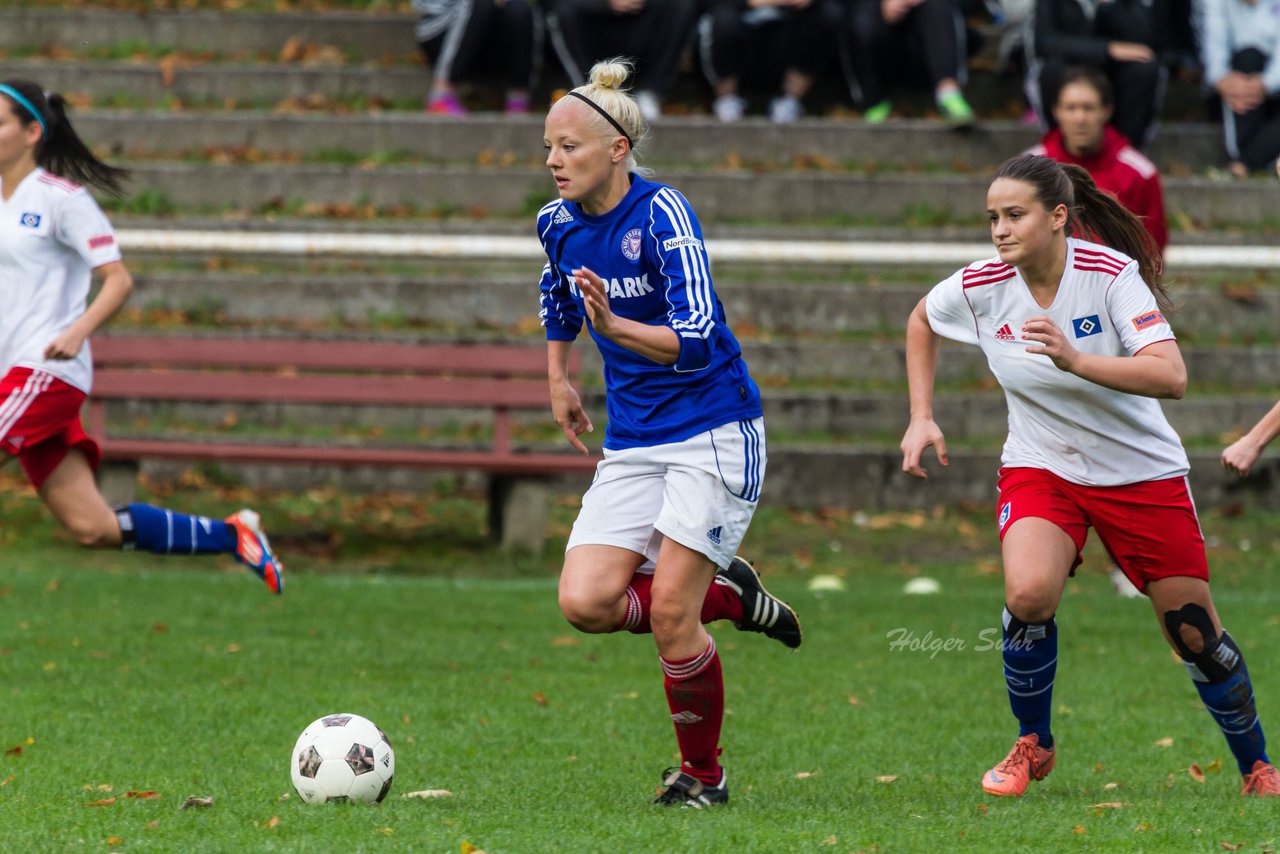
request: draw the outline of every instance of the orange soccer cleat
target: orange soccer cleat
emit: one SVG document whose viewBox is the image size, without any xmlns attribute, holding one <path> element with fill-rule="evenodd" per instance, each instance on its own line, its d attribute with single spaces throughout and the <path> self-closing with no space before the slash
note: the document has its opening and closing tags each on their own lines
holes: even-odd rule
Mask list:
<svg viewBox="0 0 1280 854">
<path fill-rule="evenodd" d="M 1280 797 L 1280 771 L 1270 764 L 1260 759 L 1254 762 L 1250 773 L 1244 776 L 1241 794 L 1245 796 L 1264 797 Z"/>
<path fill-rule="evenodd" d="M 1019 738 L 1005 759 L 984 775 L 982 787 L 987 793 L 998 796 L 1020 796 L 1024 794 L 1031 779 L 1043 780 L 1053 768 L 1055 759 L 1055 748 L 1040 748 L 1038 734 L 1033 733 Z"/>
<path fill-rule="evenodd" d="M 235 558 L 261 577 L 272 593 L 281 594 L 283 587 L 283 566 L 272 550 L 269 541 L 261 528 L 259 515 L 251 510 L 243 509 L 225 519 L 226 524 L 235 532 L 236 540 Z"/>
</svg>

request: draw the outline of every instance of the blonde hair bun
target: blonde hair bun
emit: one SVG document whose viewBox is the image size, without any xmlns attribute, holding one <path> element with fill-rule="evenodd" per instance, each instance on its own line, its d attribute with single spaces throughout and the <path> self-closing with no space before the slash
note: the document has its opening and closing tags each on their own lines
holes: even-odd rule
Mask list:
<svg viewBox="0 0 1280 854">
<path fill-rule="evenodd" d="M 598 62 L 591 68 L 589 75 L 589 83 L 603 89 L 622 90 L 624 84 L 633 71 L 634 66 L 630 61 L 620 57 L 616 57 Z"/>
</svg>

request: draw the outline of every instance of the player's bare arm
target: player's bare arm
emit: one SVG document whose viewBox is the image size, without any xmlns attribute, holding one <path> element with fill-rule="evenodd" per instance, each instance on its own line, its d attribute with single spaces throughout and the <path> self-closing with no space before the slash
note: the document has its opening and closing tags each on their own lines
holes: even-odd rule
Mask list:
<svg viewBox="0 0 1280 854">
<path fill-rule="evenodd" d="M 573 270 L 575 283 L 583 297 L 585 309 L 595 331 L 618 344 L 659 364 L 672 365 L 679 359 L 680 351 L 679 339 L 674 330 L 664 325 L 649 325 L 615 315 L 611 310 L 607 287 L 599 275 L 586 267 Z"/>
<path fill-rule="evenodd" d="M 556 424 L 561 428 L 569 442 L 582 454 L 590 453 L 579 437 L 584 433 L 593 432 L 593 424 L 583 408 L 580 397 L 568 379 L 568 362 L 572 341 L 548 341 L 548 376 L 553 415 Z"/>
<path fill-rule="evenodd" d="M 1047 316 L 1037 316 L 1028 320 L 1022 327 L 1023 339 L 1035 343 L 1027 352 L 1049 356 L 1058 368 L 1105 387 L 1127 393 L 1161 399 L 1179 399 L 1185 394 L 1187 379 L 1185 364 L 1175 341 L 1169 340 L 1152 343 L 1132 356 L 1107 356 L 1080 352 L 1070 344 L 1062 330 Z"/>
<path fill-rule="evenodd" d="M 89 337 L 121 308 L 131 295 L 133 288 L 132 277 L 123 263 L 118 261 L 100 266 L 95 270 L 104 281 L 98 294 L 81 317 L 49 343 L 44 353 L 45 358 L 57 360 L 68 360 L 76 357 Z"/>
<path fill-rule="evenodd" d="M 922 479 L 928 476 L 923 466 L 923 457 L 927 448 L 932 446 L 940 462 L 945 466 L 948 462 L 946 443 L 942 432 L 933 418 L 932 404 L 937 362 L 941 339 L 933 330 L 928 321 L 925 299 L 921 299 L 908 317 L 906 359 L 910 404 L 910 421 L 900 446 L 903 453 L 902 469 L 905 473 Z"/>
</svg>

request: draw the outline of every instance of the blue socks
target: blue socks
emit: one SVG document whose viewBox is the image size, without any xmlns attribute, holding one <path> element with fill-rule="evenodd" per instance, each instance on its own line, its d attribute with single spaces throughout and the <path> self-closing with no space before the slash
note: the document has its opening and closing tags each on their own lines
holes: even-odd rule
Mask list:
<svg viewBox="0 0 1280 854">
<path fill-rule="evenodd" d="M 1051 748 L 1053 744 L 1050 725 L 1052 690 L 1056 672 L 1057 654 L 1056 624 L 1052 616 L 1047 622 L 1027 624 L 1015 616 L 1005 607 L 1002 618 L 1003 628 L 1002 638 L 1003 663 L 1011 710 L 1019 722 L 1019 736 L 1037 733 L 1041 747 Z"/>
<path fill-rule="evenodd" d="M 237 542 L 235 533 L 225 522 L 204 517 L 184 514 L 148 505 L 135 503 L 115 510 L 122 536 L 122 549 L 139 549 L 158 554 L 186 554 L 191 555 L 221 553 L 233 553 Z"/>
</svg>

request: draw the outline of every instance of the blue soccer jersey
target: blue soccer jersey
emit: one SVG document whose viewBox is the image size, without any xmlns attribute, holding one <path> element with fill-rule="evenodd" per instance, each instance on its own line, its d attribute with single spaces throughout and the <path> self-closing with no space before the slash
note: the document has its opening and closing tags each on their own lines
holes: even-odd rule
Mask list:
<svg viewBox="0 0 1280 854">
<path fill-rule="evenodd" d="M 749 374 L 738 343 L 727 325 L 722 305 L 714 291 L 701 228 L 688 202 L 677 190 L 633 176 L 630 191 L 616 207 L 602 216 L 589 216 L 574 202 L 557 200 L 543 207 L 537 218 L 538 233 L 548 259 L 540 284 L 541 318 L 548 340 L 575 341 L 587 316 L 581 298 L 570 271 L 583 266 L 597 273 L 608 287 L 611 309 L 616 315 L 650 325 L 667 325 L 679 335 L 680 353 L 675 365 L 662 365 L 600 336 L 586 323 L 603 357 L 608 423 L 603 446 L 612 451 L 679 441 L 723 424 L 762 416 L 759 390 Z"/>
</svg>

